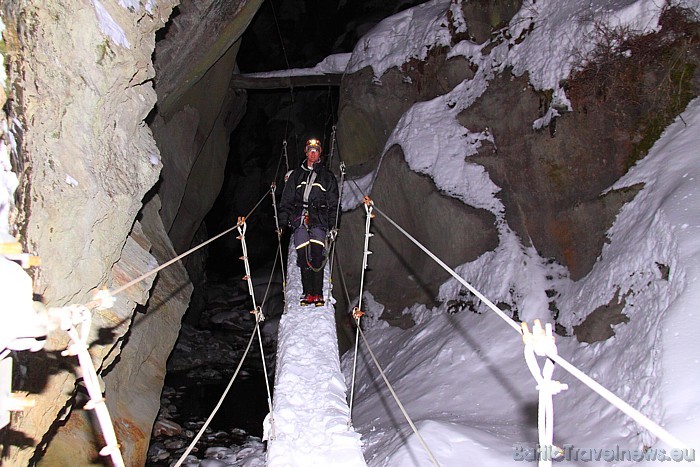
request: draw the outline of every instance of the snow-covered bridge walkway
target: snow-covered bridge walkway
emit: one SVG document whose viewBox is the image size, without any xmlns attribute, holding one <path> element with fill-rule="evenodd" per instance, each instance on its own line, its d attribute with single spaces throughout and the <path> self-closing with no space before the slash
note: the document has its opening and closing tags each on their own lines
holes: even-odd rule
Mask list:
<svg viewBox="0 0 700 467">
<path fill-rule="evenodd" d="M 273 402 L 274 437 L 268 443 L 268 467 L 293 466 L 366 466 L 361 449 L 360 436 L 348 425 L 349 409 L 346 399 L 346 386 L 340 366 L 333 305 L 329 299 L 323 307 L 299 306 L 301 291 L 300 273 L 296 263 L 296 252 L 290 247 L 286 294 L 286 311 L 281 320 L 279 329 L 276 373 Z M 324 291 L 328 290 L 329 271 L 326 265 Z"/>
</svg>

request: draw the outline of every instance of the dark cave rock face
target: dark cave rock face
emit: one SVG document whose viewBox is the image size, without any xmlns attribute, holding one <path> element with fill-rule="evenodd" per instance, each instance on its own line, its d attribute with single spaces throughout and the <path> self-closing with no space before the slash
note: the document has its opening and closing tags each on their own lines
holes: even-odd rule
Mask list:
<svg viewBox="0 0 700 467">
<path fill-rule="evenodd" d="M 372 198 L 378 206 L 417 239 L 452 267 L 474 260 L 482 254 L 498 246 L 498 234 L 493 213 L 474 208 L 439 192 L 430 178 L 411 171 L 399 146 L 394 146 L 385 156 L 372 192 Z M 402 309 L 415 303 L 433 303 L 439 287 L 449 276 L 445 271 L 378 214 L 372 225 L 371 252 L 366 285 L 381 303 L 387 307 L 383 318 L 391 322 L 400 321 Z M 349 289 L 358 290 L 360 278 L 364 237 L 365 209 L 359 208 L 345 214 L 342 219 L 341 238 L 337 248 Z"/>
<path fill-rule="evenodd" d="M 473 77 L 474 73 L 469 67 L 468 61 L 462 57 L 447 59 L 445 49 L 434 49 L 424 62 L 413 60 L 405 64 L 401 69 L 393 68 L 387 71 L 378 81 L 374 79 L 373 70 L 369 67 L 344 77 L 341 89 L 341 100 L 337 127 L 338 147 L 342 158 L 349 167 L 349 173 L 355 176 L 364 175 L 375 168 L 384 146 L 400 117 L 415 103 L 432 99 L 449 91 L 462 81 Z"/>
<path fill-rule="evenodd" d="M 490 128 L 497 145 L 497 150 L 484 151 L 468 160 L 485 166 L 492 180 L 502 189 L 499 195 L 506 208 L 506 220 L 526 245 L 531 242 L 542 256 L 554 258 L 569 269 L 572 279 L 579 279 L 589 272 L 601 250 L 607 232 L 621 206 L 633 198 L 637 191 L 632 189 L 601 194 L 626 172 L 626 154 L 620 148 L 615 134 L 602 128 L 611 124 L 599 116 L 573 112 L 558 119 L 555 137 L 548 130 L 534 131 L 531 124 L 539 117 L 540 98 L 529 85 L 526 77 L 502 76 L 491 81 L 487 92 L 459 116 L 460 123 L 470 129 Z"/>
</svg>

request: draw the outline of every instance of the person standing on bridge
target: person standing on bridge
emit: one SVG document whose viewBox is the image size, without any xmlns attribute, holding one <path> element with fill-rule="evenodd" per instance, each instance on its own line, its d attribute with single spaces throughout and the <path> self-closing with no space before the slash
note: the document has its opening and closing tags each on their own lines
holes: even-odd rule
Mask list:
<svg viewBox="0 0 700 467">
<path fill-rule="evenodd" d="M 287 178 L 282 194 L 280 205 L 280 224 L 293 229 L 293 239 L 297 254 L 297 264 L 300 268 L 303 290 L 301 301 L 302 306 L 308 305 L 323 306 L 325 303 L 323 295 L 323 285 L 327 235 L 334 241 L 336 232 L 334 224 L 338 201 L 338 185 L 335 176 L 321 162 L 322 147 L 317 139 L 308 139 L 304 150 L 306 158 L 300 167 L 292 171 Z"/>
</svg>

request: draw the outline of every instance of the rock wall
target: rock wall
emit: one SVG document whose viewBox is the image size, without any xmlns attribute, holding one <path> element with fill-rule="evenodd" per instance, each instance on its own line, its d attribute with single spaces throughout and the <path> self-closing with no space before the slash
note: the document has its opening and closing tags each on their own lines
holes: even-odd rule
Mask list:
<svg viewBox="0 0 700 467">
<path fill-rule="evenodd" d="M 105 396 L 126 465 L 145 465 L 151 428 L 160 408 L 160 394 L 166 371 L 166 362 L 178 336 L 183 315 L 188 307 L 192 286 L 184 266 L 179 262 L 159 272 L 148 301 L 129 321 L 129 330 L 120 342 L 121 351 L 113 364 L 107 361 L 103 363 L 102 375 L 105 383 Z M 77 406 L 52 440 L 39 464 L 48 466 L 103 465 L 99 458 L 100 440 L 95 438 L 91 412 L 83 410 Z M 155 195 L 144 207 L 140 216 L 140 225 L 144 227 L 139 243 L 147 243 L 157 262 L 161 264 L 176 256 L 159 215 L 160 199 Z M 126 278 L 134 277 L 130 273 Z"/>
<path fill-rule="evenodd" d="M 482 253 L 498 246 L 498 234 L 493 213 L 474 208 L 455 199 L 440 194 L 430 178 L 411 171 L 399 146 L 394 146 L 387 153 L 380 168 L 372 195 L 373 200 L 389 216 L 409 231 L 413 237 L 427 246 L 452 267 L 474 260 Z M 387 304 L 385 319 L 397 325 L 409 326 L 413 323 L 402 321 L 401 309 L 414 303 L 433 303 L 440 285 L 448 278 L 448 274 L 422 251 L 378 214 L 372 224 L 371 255 L 368 260 L 370 270 L 365 283 L 380 303 Z M 350 293 L 359 289 L 366 216 L 365 210 L 361 207 L 343 215 L 341 227 L 342 240 L 337 245 L 337 253 Z M 345 311 L 347 306 L 340 293 L 335 293 L 339 301 L 338 310 Z M 337 276 L 334 280 L 338 285 L 341 279 Z"/>
<path fill-rule="evenodd" d="M 88 302 L 95 287 L 116 287 L 150 270 L 188 247 L 222 184 L 230 134 L 245 110 L 245 96 L 227 86 L 235 66 L 239 38 L 261 2 L 183 2 L 173 13 L 174 20 L 164 27 L 177 1 L 82 2 L 7 2 L 3 3 L 13 92 L 11 112 L 22 127 L 16 170 L 21 173 L 20 228 L 27 250 L 42 257 L 43 266 L 35 271 L 35 289 L 49 307 Z M 154 276 L 127 290 L 111 310 L 95 313 L 91 355 L 104 380 L 107 400 L 127 465 L 143 465 L 151 427 L 157 413 L 167 357 L 173 347 L 192 289 L 185 267 L 177 264 L 159 274 L 153 291 Z M 75 382 L 75 367 L 57 354 L 68 344 L 63 334 L 51 333 L 45 353 L 22 355 L 17 360 L 29 371 L 17 387 L 38 395 L 36 407 L 14 417 L 10 436 L 3 442 L 12 464 L 21 465 L 39 460 L 46 465 L 87 465 L 98 462 L 96 428 L 91 417 L 80 409 L 85 401 Z M 147 191 L 149 203 L 135 223 Z M 160 42 L 156 50 L 156 31 L 162 28 Z"/>
<path fill-rule="evenodd" d="M 610 36 L 636 58 L 631 61 L 604 44 L 563 84 L 574 110 L 559 109 L 561 115 L 543 129 L 533 130 L 533 124 L 551 106 L 552 91 L 535 91 L 526 76 L 513 76 L 507 68 L 489 79 L 487 90 L 457 117 L 460 124 L 474 134 L 488 129 L 496 144 L 484 143 L 477 154 L 468 159 L 485 167 L 492 181 L 501 189 L 497 195 L 505 207 L 505 220 L 525 247 L 533 246 L 541 256 L 565 266 L 573 280 L 581 279 L 591 270 L 606 240 L 606 234 L 621 207 L 635 196 L 640 187 L 606 192 L 651 146 L 662 131 L 700 90 L 698 83 L 700 56 L 698 26 L 680 10 L 669 9 L 660 19 L 661 31 L 644 36 Z M 401 115 L 415 103 L 445 93 L 462 80 L 470 80 L 475 64 L 444 59 L 447 51 L 434 49 L 421 64 L 411 60 L 377 78 L 367 68 L 343 77 L 338 132 L 340 155 L 347 164 L 350 178 L 364 175 L 376 169 L 383 151 L 387 149 L 370 195 L 405 221 L 401 224 L 420 233 L 419 239 L 458 265 L 489 250 L 493 245 L 484 237 L 438 222 L 446 217 L 456 224 L 474 215 L 451 208 L 435 187 L 420 194 L 415 176 L 398 164 L 400 149 L 383 147 Z M 386 233 L 377 223 L 369 264 L 382 264 L 381 271 L 368 273 L 368 285 L 387 307 L 384 318 L 391 322 L 400 318 L 396 313 L 413 300 L 425 303 L 441 280 L 439 271 L 424 272 L 425 263 L 408 251 Z M 520 8 L 521 1 L 486 1 L 461 3 L 468 25 L 467 32 L 453 37 L 483 43 Z M 359 279 L 363 245 L 361 209 L 344 215 L 340 253 L 353 291 Z M 423 230 L 416 213 L 422 213 L 428 203 L 438 221 L 434 229 Z M 493 232 L 493 218 L 480 216 L 480 223 L 464 222 L 480 232 Z M 442 249 L 449 244 L 461 245 L 462 250 Z M 412 260 L 397 264 L 397 254 Z M 480 53 L 490 54 L 490 43 Z M 381 293 L 382 287 L 393 293 Z"/>
<path fill-rule="evenodd" d="M 155 44 L 155 31 L 164 25 L 174 4 L 166 0 L 145 5 L 132 1 L 128 8 L 116 2 L 3 2 L 3 10 L 11 90 L 9 111 L 23 129 L 15 135 L 20 147 L 15 167 L 21 178 L 19 213 L 20 234 L 28 252 L 41 256 L 42 266 L 34 272 L 35 291 L 49 307 L 88 302 L 94 289 L 104 286 L 113 287 L 149 269 L 156 264 L 135 220 L 143 197 L 157 179 L 161 168 L 158 149 L 144 120 L 157 100 L 151 81 L 155 75 L 151 60 Z M 16 388 L 35 393 L 36 406 L 12 418 L 10 435 L 4 440 L 8 464 L 25 465 L 63 407 L 70 407 L 76 377 L 72 360 L 59 356 L 68 341 L 63 332 L 52 332 L 48 339 L 45 353 L 18 356 L 18 363 L 28 371 Z M 127 331 L 135 305 L 146 301 L 152 278 L 118 297 L 116 308 L 93 314 L 94 332 L 90 351 L 97 366 L 109 365 L 119 353 L 119 339 Z"/>
</svg>

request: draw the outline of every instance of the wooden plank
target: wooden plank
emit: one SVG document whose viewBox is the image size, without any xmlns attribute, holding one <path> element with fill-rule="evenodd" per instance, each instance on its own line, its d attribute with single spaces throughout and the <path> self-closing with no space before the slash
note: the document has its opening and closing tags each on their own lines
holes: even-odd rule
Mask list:
<svg viewBox="0 0 700 467">
<path fill-rule="evenodd" d="M 233 75 L 230 83 L 230 87 L 236 89 L 280 89 L 292 87 L 334 86 L 340 86 L 343 74 L 332 74 L 276 77 L 257 77 L 253 75 L 237 74 L 239 75 Z"/>
</svg>

